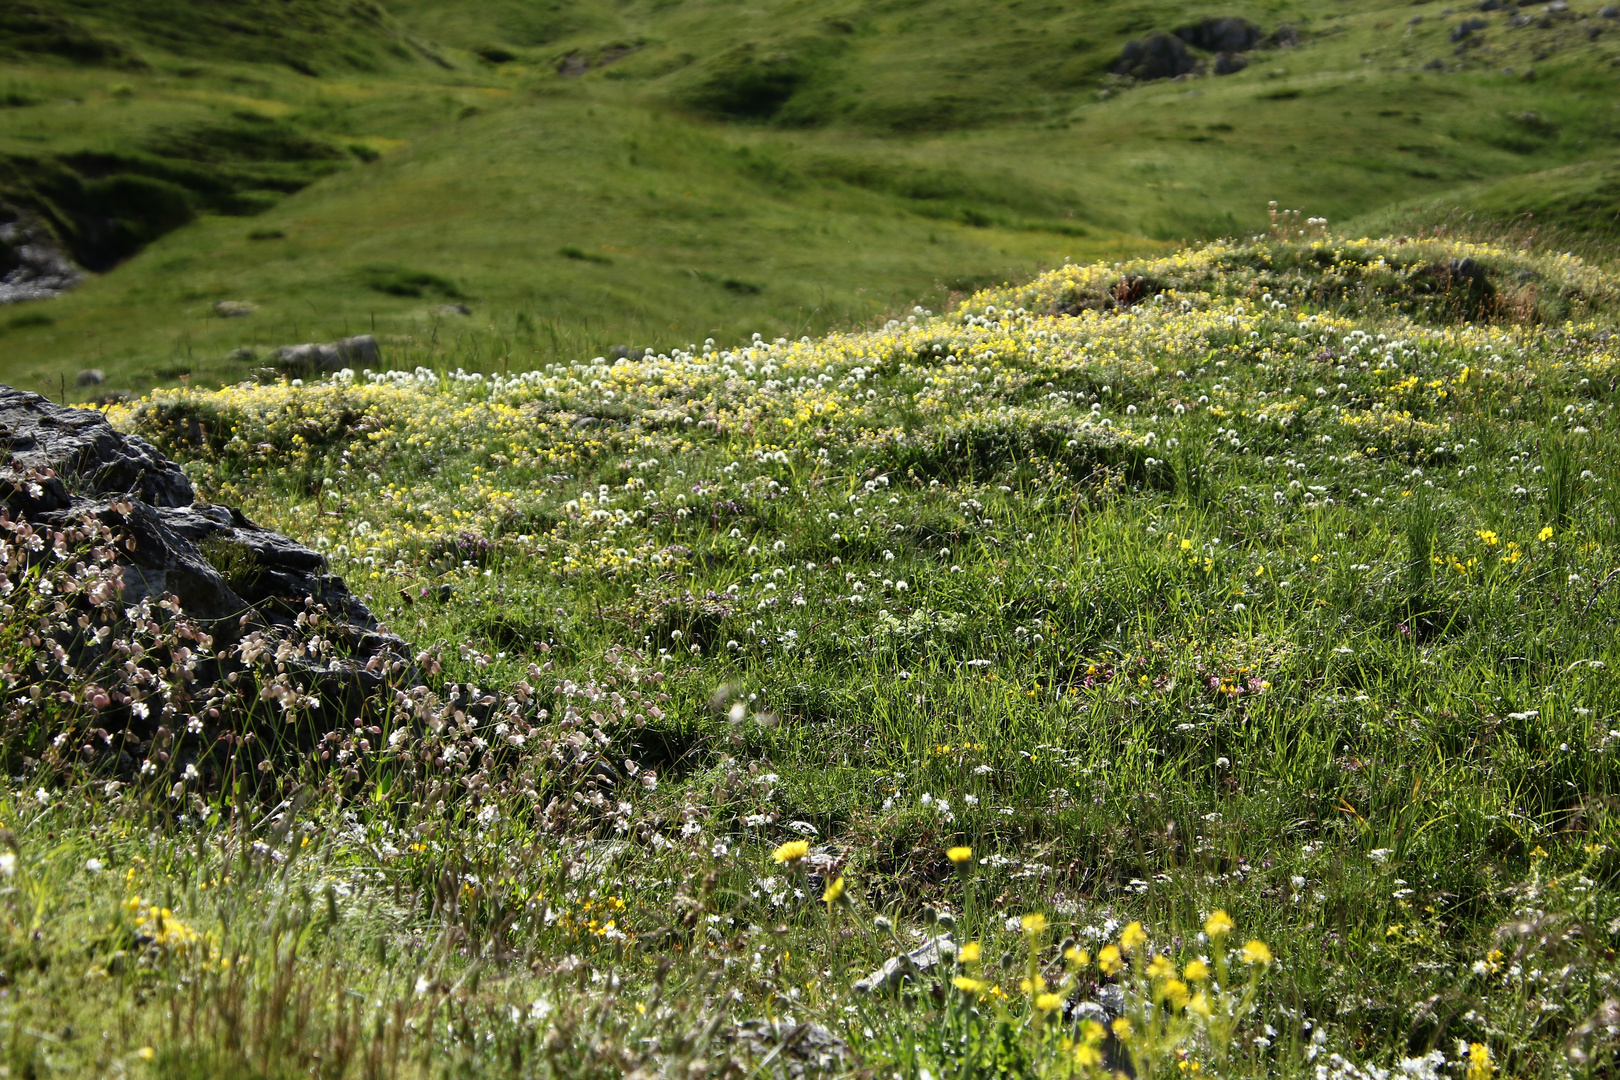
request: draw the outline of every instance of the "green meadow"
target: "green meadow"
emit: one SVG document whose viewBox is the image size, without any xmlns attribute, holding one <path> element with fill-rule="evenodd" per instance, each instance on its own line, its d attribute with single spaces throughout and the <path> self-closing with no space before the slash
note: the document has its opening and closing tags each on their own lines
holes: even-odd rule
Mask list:
<svg viewBox="0 0 1620 1080">
<path fill-rule="evenodd" d="M 1269 32 L 1295 26 L 1298 46 L 1257 48 L 1240 74 L 1125 85 L 1106 71 L 1125 40 L 1209 14 L 1195 6 L 906 4 L 398 4 L 388 9 L 306 0 L 265 16 L 170 0 L 134 16 L 116 4 L 35 2 L 11 15 L 15 44 L 0 55 L 0 193 L 47 213 L 94 276 L 70 296 L 14 309 L 3 322 L 4 376 L 19 385 L 58 388 L 88 366 L 106 371 L 109 383 L 84 395 L 245 378 L 274 346 L 375 331 L 395 363 L 464 354 L 483 369 L 663 347 L 850 328 L 1062 264 L 1160 250 L 1164 244 L 1260 231 L 1268 199 L 1344 226 L 1516 228 L 1566 246 L 1597 243 L 1614 228 L 1616 22 L 1582 8 L 1518 28 L 1501 12 L 1459 52 L 1441 5 L 1275 3 L 1234 7 Z M 247 317 L 221 318 L 218 302 L 252 305 Z"/>
<path fill-rule="evenodd" d="M 90 405 L 182 466 L 197 495 L 316 549 L 382 625 L 362 633 L 322 604 L 215 619 L 123 586 L 139 507 L 117 499 L 80 521 L 24 515 L 51 483 L 8 456 L 0 495 L 0 1068 L 6 1076 L 203 1080 L 565 1078 L 1604 1080 L 1620 1069 L 1620 650 L 1619 278 L 1614 269 L 1620 22 L 1595 4 L 1468 9 L 1337 1 L 1236 5 L 478 0 L 212 2 L 20 0 L 0 10 L 0 200 L 87 272 L 74 290 L 0 308 L 0 381 Z M 1271 36 L 1236 74 L 1134 82 L 1107 71 L 1126 43 L 1212 15 L 1246 15 Z M 276 371 L 274 348 L 372 333 L 379 359 L 336 372 Z M 221 530 L 196 547 L 235 596 L 259 595 L 277 570 Z"/>
</svg>

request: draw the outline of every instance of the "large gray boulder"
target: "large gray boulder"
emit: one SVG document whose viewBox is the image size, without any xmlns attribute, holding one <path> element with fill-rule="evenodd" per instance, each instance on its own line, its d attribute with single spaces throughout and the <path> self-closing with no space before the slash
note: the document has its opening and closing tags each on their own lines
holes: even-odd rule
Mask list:
<svg viewBox="0 0 1620 1080">
<path fill-rule="evenodd" d="M 1197 63 L 1180 38 L 1160 32 L 1141 40 L 1128 42 L 1109 69 L 1112 74 L 1126 76 L 1142 81 L 1176 77 L 1196 71 Z"/>
<path fill-rule="evenodd" d="M 1265 33 L 1260 26 L 1244 18 L 1233 16 L 1209 18 L 1177 29 L 1175 35 L 1190 46 L 1212 53 L 1241 53 L 1252 49 L 1262 41 Z"/>
<path fill-rule="evenodd" d="M 323 670 L 323 682 L 350 681 L 363 688 L 377 680 L 367 663 L 382 654 L 389 661 L 407 656 L 405 642 L 381 631 L 371 612 L 327 566 L 324 556 L 284 535 L 257 525 L 234 508 L 198 502 L 183 471 L 144 439 L 119 432 L 96 410 L 63 407 L 35 394 L 0 385 L 0 505 L 13 516 L 58 529 L 90 515 L 123 535 L 124 603 L 172 593 L 190 618 L 215 624 L 216 632 L 230 639 L 247 626 L 273 631 L 295 625 L 298 614 L 318 605 L 334 618 L 349 657 L 339 668 Z"/>
</svg>

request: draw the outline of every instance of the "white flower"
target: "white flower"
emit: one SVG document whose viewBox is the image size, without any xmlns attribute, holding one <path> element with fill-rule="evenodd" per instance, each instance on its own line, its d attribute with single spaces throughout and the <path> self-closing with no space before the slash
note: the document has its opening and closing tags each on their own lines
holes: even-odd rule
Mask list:
<svg viewBox="0 0 1620 1080">
<path fill-rule="evenodd" d="M 0 854 L 0 875 L 7 877 L 13 876 L 15 872 L 17 859 L 15 853 L 8 851 Z"/>
<path fill-rule="evenodd" d="M 50 805 L 51 799 L 50 794 L 42 787 L 36 789 L 34 796 L 35 800 L 42 806 L 46 806 Z"/>
<path fill-rule="evenodd" d="M 1393 853 L 1393 849 L 1387 848 L 1380 848 L 1369 851 L 1369 858 L 1378 865 L 1382 865 L 1386 864 Z"/>
</svg>

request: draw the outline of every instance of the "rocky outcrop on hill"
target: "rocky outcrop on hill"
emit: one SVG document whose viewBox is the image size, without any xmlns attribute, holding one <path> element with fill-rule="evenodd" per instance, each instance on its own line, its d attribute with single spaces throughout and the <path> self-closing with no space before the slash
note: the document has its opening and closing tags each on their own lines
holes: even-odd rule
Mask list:
<svg viewBox="0 0 1620 1080">
<path fill-rule="evenodd" d="M 1128 42 L 1109 69 L 1110 74 L 1143 81 L 1178 77 L 1208 70 L 1200 54 L 1213 55 L 1212 69 L 1215 75 L 1230 75 L 1245 69 L 1250 63 L 1249 52 L 1259 47 L 1288 48 L 1299 44 L 1298 31 L 1285 24 L 1268 37 L 1262 27 L 1245 18 L 1227 16 L 1209 18 L 1175 29 L 1173 33 L 1157 32 L 1143 39 Z"/>
<path fill-rule="evenodd" d="M 51 298 L 77 285 L 83 275 L 58 247 L 47 229 L 36 220 L 0 205 L 0 304 Z"/>
<path fill-rule="evenodd" d="M 1174 77 L 1196 71 L 1197 64 L 1184 43 L 1177 37 L 1161 32 L 1139 41 L 1128 42 L 1117 59 L 1109 69 L 1112 74 L 1126 76 L 1143 81 Z"/>
<path fill-rule="evenodd" d="M 38 395 L 0 386 L 0 507 L 36 525 L 59 529 L 88 517 L 100 521 L 125 538 L 118 558 L 124 567 L 124 604 L 135 605 L 145 598 L 172 594 L 191 618 L 216 625 L 216 634 L 233 638 L 249 625 L 268 630 L 296 624 L 299 614 L 315 606 L 323 607 L 340 628 L 349 657 L 324 673 L 358 680 L 374 657 L 403 658 L 406 643 L 381 631 L 367 606 L 351 594 L 342 579 L 329 573 L 323 555 L 281 534 L 259 526 L 231 507 L 200 503 L 182 470 L 139 436 L 120 434 L 97 411 L 59 406 Z"/>
</svg>

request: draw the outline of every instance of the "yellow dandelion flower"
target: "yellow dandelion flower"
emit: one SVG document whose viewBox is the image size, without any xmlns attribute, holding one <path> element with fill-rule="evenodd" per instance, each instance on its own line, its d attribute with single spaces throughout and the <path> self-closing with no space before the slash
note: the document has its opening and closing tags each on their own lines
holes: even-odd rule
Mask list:
<svg viewBox="0 0 1620 1080">
<path fill-rule="evenodd" d="M 1189 1002 L 1189 988 L 1186 983 L 1178 979 L 1170 978 L 1157 988 L 1155 995 L 1156 999 L 1163 1002 L 1174 1011 L 1178 1011 L 1186 1007 Z"/>
<path fill-rule="evenodd" d="M 1469 1045 L 1469 1064 L 1466 1074 L 1467 1080 L 1490 1080 L 1496 1070 L 1489 1048 L 1486 1044 L 1476 1042 Z"/>
<path fill-rule="evenodd" d="M 781 864 L 795 865 L 809 853 L 809 845 L 807 841 L 799 840 L 786 842 L 774 850 L 772 857 L 775 862 Z"/>
<path fill-rule="evenodd" d="M 1244 961 L 1251 964 L 1270 965 L 1273 961 L 1273 954 L 1265 943 L 1257 939 L 1248 941 L 1241 951 L 1241 956 Z"/>
<path fill-rule="evenodd" d="M 1040 994 L 1034 998 L 1034 1005 L 1036 1009 L 1044 1013 L 1054 1012 L 1061 1008 L 1063 1000 L 1062 994 L 1048 992 Z"/>
<path fill-rule="evenodd" d="M 1199 959 L 1194 959 L 1187 964 L 1184 970 L 1184 977 L 1191 982 L 1200 983 L 1207 981 L 1209 977 L 1209 969 L 1207 964 Z"/>
<path fill-rule="evenodd" d="M 1065 960 L 1073 967 L 1082 968 L 1090 963 L 1090 955 L 1087 950 L 1071 945 L 1064 953 Z"/>
<path fill-rule="evenodd" d="M 1160 955 L 1153 958 L 1147 968 L 1147 975 L 1153 979 L 1163 979 L 1173 977 L 1175 973 L 1175 967 L 1172 961 L 1165 955 Z"/>
<path fill-rule="evenodd" d="M 1208 917 L 1205 924 L 1205 932 L 1210 938 L 1215 939 L 1223 937 L 1235 929 L 1235 924 L 1224 910 L 1217 910 Z"/>
<path fill-rule="evenodd" d="M 1205 1019 L 1210 1017 L 1212 1011 L 1205 993 L 1201 991 L 1194 995 L 1188 1003 L 1187 1010 Z"/>
<path fill-rule="evenodd" d="M 977 963 L 981 959 L 982 947 L 978 941 L 972 941 L 961 947 L 958 954 L 959 960 L 964 963 Z"/>
<path fill-rule="evenodd" d="M 1022 916 L 1021 927 L 1024 932 L 1031 935 L 1043 932 L 1047 927 L 1046 917 L 1040 913 L 1034 913 Z"/>
<path fill-rule="evenodd" d="M 155 1056 L 155 1051 L 153 1047 L 149 1045 L 142 1047 L 136 1051 L 136 1056 L 145 1061 L 151 1061 Z"/>
<path fill-rule="evenodd" d="M 1120 944 L 1122 951 L 1128 954 L 1147 942 L 1147 936 L 1141 923 L 1137 921 L 1127 925 L 1122 933 Z"/>
<path fill-rule="evenodd" d="M 1113 1021 L 1111 1027 L 1116 1037 L 1123 1041 L 1128 1041 L 1133 1033 L 1133 1026 L 1130 1020 L 1125 1017 L 1119 1017 Z"/>
<path fill-rule="evenodd" d="M 969 862 L 973 856 L 972 848 L 968 846 L 955 846 L 946 851 L 947 858 L 954 864 L 960 867 Z"/>
<path fill-rule="evenodd" d="M 957 976 L 952 981 L 954 986 L 965 993 L 978 994 L 984 990 L 985 984 L 980 980 L 965 976 Z"/>
<path fill-rule="evenodd" d="M 847 903 L 846 890 L 846 885 L 844 877 L 840 876 L 829 884 L 823 893 L 823 900 L 830 907 L 841 902 Z"/>
<path fill-rule="evenodd" d="M 1083 1068 L 1089 1069 L 1099 1067 L 1102 1063 L 1103 1059 L 1101 1051 L 1097 1044 L 1083 1043 L 1076 1046 L 1073 1051 L 1074 1062 Z"/>
<path fill-rule="evenodd" d="M 1111 976 L 1120 970 L 1123 965 L 1119 948 L 1111 944 L 1103 947 L 1099 952 L 1097 960 L 1099 969 L 1105 976 Z"/>
</svg>

